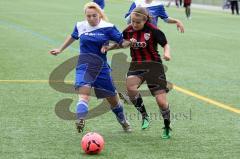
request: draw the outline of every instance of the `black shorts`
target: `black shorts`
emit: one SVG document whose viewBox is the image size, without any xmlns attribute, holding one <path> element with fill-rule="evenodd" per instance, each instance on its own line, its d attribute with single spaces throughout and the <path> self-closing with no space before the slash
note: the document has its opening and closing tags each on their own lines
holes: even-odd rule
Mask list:
<svg viewBox="0 0 240 159">
<path fill-rule="evenodd" d="M 131 62 L 130 67 L 128 71 L 127 76 L 132 76 L 132 75 L 140 77 L 142 79 L 142 83 L 144 83 L 146 81 L 148 87 L 152 95 L 155 96 L 157 91 L 161 93 L 165 93 L 169 92 L 168 83 L 166 79 L 164 68 L 163 64 L 159 62 L 144 62 L 140 64 L 136 62 Z"/>
</svg>

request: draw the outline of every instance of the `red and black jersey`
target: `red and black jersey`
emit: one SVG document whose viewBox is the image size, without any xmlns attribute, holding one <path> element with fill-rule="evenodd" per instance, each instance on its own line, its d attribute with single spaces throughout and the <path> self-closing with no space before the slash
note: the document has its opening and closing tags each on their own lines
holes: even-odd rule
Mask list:
<svg viewBox="0 0 240 159">
<path fill-rule="evenodd" d="M 147 22 L 142 30 L 136 32 L 130 24 L 123 32 L 123 37 L 124 39 L 129 41 L 132 37 L 133 38 L 137 40 L 137 42 L 133 47 L 132 45 L 130 49 L 131 53 L 132 61 L 137 61 L 140 63 L 144 61 L 147 62 L 153 61 L 157 62 L 161 62 L 160 56 L 158 52 L 158 44 L 159 44 L 163 47 L 167 44 L 167 40 L 163 32 L 161 31 L 155 26 L 150 23 Z"/>
</svg>

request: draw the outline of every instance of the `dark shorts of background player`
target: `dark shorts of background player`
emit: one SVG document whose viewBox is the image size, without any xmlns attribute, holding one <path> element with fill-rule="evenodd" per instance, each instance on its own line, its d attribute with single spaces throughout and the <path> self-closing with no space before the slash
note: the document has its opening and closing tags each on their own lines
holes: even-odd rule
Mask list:
<svg viewBox="0 0 240 159">
<path fill-rule="evenodd" d="M 188 7 L 191 6 L 191 3 L 184 3 L 184 7 Z"/>
<path fill-rule="evenodd" d="M 156 93 L 168 93 L 169 91 L 169 89 L 167 87 L 167 82 L 163 65 L 162 64 L 162 63 L 153 62 L 149 63 L 150 62 L 139 64 L 136 62 L 131 62 L 127 75 L 127 77 L 132 76 L 137 76 L 142 79 L 142 83 L 140 85 L 144 83 L 146 81 L 148 87 L 153 97 L 154 95 L 155 97 Z"/>
</svg>

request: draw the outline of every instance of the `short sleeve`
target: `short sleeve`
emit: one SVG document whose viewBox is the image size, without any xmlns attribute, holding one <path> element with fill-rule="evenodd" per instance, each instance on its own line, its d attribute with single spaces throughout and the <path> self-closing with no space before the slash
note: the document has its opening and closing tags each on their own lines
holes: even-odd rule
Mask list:
<svg viewBox="0 0 240 159">
<path fill-rule="evenodd" d="M 130 15 L 134 8 L 136 8 L 136 6 L 135 2 L 133 2 L 129 9 L 128 13 L 126 15 L 125 13 L 125 18 L 126 18 Z"/>
<path fill-rule="evenodd" d="M 71 35 L 72 37 L 73 38 L 77 40 L 79 39 L 79 34 L 76 24 L 74 28 L 74 29 Z"/>
<path fill-rule="evenodd" d="M 123 36 L 121 32 L 114 26 L 113 26 L 108 33 L 110 40 L 114 41 L 118 43 L 121 43 L 123 40 Z"/>
<path fill-rule="evenodd" d="M 153 37 L 155 41 L 163 47 L 168 43 L 166 37 L 164 33 L 158 29 L 154 29 L 153 32 Z"/>
<path fill-rule="evenodd" d="M 167 21 L 168 17 L 169 18 L 167 14 L 163 5 L 160 5 L 157 11 L 157 16 L 159 17 L 165 21 Z"/>
</svg>

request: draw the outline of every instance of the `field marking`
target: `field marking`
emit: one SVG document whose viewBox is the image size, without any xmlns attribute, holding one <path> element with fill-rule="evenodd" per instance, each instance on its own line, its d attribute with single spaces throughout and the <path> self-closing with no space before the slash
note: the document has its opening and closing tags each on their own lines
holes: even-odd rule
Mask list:
<svg viewBox="0 0 240 159">
<path fill-rule="evenodd" d="M 56 83 L 60 83 L 64 82 L 61 80 L 51 80 L 53 81 L 47 80 L 0 80 L 0 83 L 37 83 L 35 84 L 47 83 L 51 82 Z M 71 84 L 73 84 L 73 81 L 67 80 L 65 80 L 64 83 Z"/>
<path fill-rule="evenodd" d="M 178 87 L 180 86 L 173 85 L 173 89 L 177 90 L 177 91 L 190 96 L 194 97 L 198 99 L 214 105 L 220 108 L 225 109 L 232 112 L 239 114 L 240 114 L 240 109 L 235 108 L 232 106 L 225 104 L 222 103 L 217 101 L 203 96 L 193 92 L 184 88 Z"/>
<path fill-rule="evenodd" d="M 184 88 L 180 87 L 176 85 L 173 85 L 173 89 L 186 95 L 194 97 L 202 101 L 209 103 L 218 107 L 235 113 L 240 114 L 240 109 L 235 108 L 232 106 L 225 104 L 222 103 L 217 101 L 203 96 L 191 91 Z M 0 80 L 0 83 L 38 83 L 46 83 L 53 82 L 60 83 L 63 81 L 59 80 L 52 81 L 46 80 Z M 73 81 L 69 80 L 67 80 L 63 82 L 69 84 L 73 84 Z M 119 82 L 121 81 L 116 81 Z"/>
</svg>

